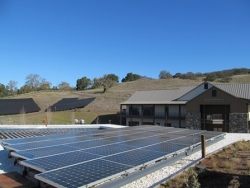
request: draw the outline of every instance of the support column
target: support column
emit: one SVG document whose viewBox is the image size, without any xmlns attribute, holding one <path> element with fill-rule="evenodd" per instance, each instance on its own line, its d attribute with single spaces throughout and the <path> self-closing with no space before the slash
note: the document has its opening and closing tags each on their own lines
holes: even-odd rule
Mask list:
<svg viewBox="0 0 250 188">
<path fill-rule="evenodd" d="M 168 119 L 168 108 L 166 104 L 165 107 L 165 121 L 167 127 Z"/>
<path fill-rule="evenodd" d="M 181 128 L 181 105 L 179 103 L 179 128 Z"/>
<path fill-rule="evenodd" d="M 227 115 L 226 117 L 226 105 L 224 105 L 224 120 L 225 132 L 227 132 L 226 119 Z"/>
<path fill-rule="evenodd" d="M 153 105 L 153 123 L 155 126 L 155 105 Z"/>
<path fill-rule="evenodd" d="M 130 105 L 130 112 L 129 110 L 130 116 L 130 121 L 132 127 L 132 105 Z"/>
<path fill-rule="evenodd" d="M 141 125 L 143 125 L 143 105 L 141 105 Z"/>
<path fill-rule="evenodd" d="M 120 125 L 122 125 L 122 105 L 120 105 Z"/>
<path fill-rule="evenodd" d="M 206 117 L 204 116 L 206 116 L 205 109 L 205 105 L 203 105 L 203 130 L 207 130 L 205 128 Z"/>
</svg>

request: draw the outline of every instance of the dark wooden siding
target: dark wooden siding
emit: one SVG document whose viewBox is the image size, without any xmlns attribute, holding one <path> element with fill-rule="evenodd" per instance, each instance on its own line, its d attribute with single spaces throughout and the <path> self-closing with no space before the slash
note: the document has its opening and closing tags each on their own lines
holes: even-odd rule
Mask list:
<svg viewBox="0 0 250 188">
<path fill-rule="evenodd" d="M 219 89 L 215 87 L 213 87 L 209 89 L 195 98 L 189 101 L 186 106 L 187 109 L 185 110 L 188 112 L 200 112 L 200 105 L 230 105 L 230 113 L 247 113 L 247 107 L 246 103 L 239 99 Z M 212 95 L 212 91 L 215 90 L 216 92 L 216 97 L 213 97 Z"/>
</svg>

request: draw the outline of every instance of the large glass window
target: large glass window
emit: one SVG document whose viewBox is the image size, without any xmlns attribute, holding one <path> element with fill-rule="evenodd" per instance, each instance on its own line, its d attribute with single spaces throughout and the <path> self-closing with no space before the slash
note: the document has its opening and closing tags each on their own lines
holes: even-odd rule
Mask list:
<svg viewBox="0 0 250 188">
<path fill-rule="evenodd" d="M 153 116 L 154 114 L 154 108 L 152 107 L 143 107 L 143 115 L 146 116 Z"/>
<path fill-rule="evenodd" d="M 129 114 L 132 115 L 139 115 L 139 108 L 137 107 L 129 107 Z"/>
</svg>

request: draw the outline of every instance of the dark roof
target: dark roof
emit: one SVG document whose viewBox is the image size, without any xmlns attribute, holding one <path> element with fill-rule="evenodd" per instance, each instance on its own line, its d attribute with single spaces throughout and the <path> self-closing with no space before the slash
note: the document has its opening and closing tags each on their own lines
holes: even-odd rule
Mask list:
<svg viewBox="0 0 250 188">
<path fill-rule="evenodd" d="M 241 83 L 243 84 L 237 83 L 233 83 L 235 84 L 214 84 L 214 86 L 234 96 L 238 98 L 246 99 L 250 99 L 250 83 Z"/>
</svg>

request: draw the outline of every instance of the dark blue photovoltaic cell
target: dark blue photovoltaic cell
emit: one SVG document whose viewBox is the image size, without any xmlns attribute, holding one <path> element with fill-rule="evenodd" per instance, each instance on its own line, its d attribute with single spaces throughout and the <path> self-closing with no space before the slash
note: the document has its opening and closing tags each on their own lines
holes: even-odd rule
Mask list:
<svg viewBox="0 0 250 188">
<path fill-rule="evenodd" d="M 35 178 L 44 181 L 51 184 L 51 185 L 72 188 L 80 187 L 86 185 L 91 185 L 92 182 L 95 182 L 116 174 L 121 173 L 131 168 L 131 166 L 115 163 L 99 159 L 97 160 L 96 160 L 80 164 L 64 168 L 39 174 L 35 176 Z"/>
<path fill-rule="evenodd" d="M 113 144 L 104 146 L 100 147 L 97 147 L 89 149 L 84 150 L 84 152 L 88 152 L 91 153 L 105 156 L 110 155 L 117 153 L 124 152 L 130 150 L 136 149 L 136 147 L 129 146 L 120 144 Z"/>
<path fill-rule="evenodd" d="M 17 155 L 21 158 L 26 159 L 31 159 L 41 157 L 46 157 L 46 156 L 58 154 L 67 152 L 74 151 L 78 150 L 78 149 L 70 147 L 63 145 L 58 145 L 60 146 L 56 146 L 41 148 L 28 150 L 15 152 L 15 155 Z"/>
<path fill-rule="evenodd" d="M 177 139 L 172 141 L 172 143 L 178 144 L 189 145 L 189 146 L 195 144 L 195 143 L 199 143 L 201 141 L 201 137 L 198 135 L 194 136 L 190 136 Z"/>
<path fill-rule="evenodd" d="M 79 136 L 79 134 L 81 135 L 85 135 L 87 133 L 83 131 L 81 131 L 81 133 L 77 132 L 79 133 L 74 133 L 58 134 L 45 136 L 40 136 L 24 138 L 12 139 L 8 140 L 4 140 L 3 142 L 8 145 L 19 144 L 21 144 L 33 142 L 39 142 L 43 141 L 54 140 L 62 138 L 72 137 Z"/>
<path fill-rule="evenodd" d="M 143 149 L 152 151 L 156 151 L 165 153 L 165 155 L 175 152 L 179 150 L 181 150 L 187 148 L 187 146 L 182 145 L 174 144 L 170 142 L 165 142 L 157 144 L 150 146 L 141 148 Z"/>
<path fill-rule="evenodd" d="M 97 140 L 92 140 L 84 142 L 75 143 L 69 144 L 65 144 L 65 146 L 76 148 L 81 149 L 85 149 L 98 146 L 106 145 L 114 143 L 114 142 L 109 141 L 101 139 Z"/>
<path fill-rule="evenodd" d="M 75 164 L 84 162 L 95 159 L 100 158 L 101 156 L 93 154 L 81 152 L 82 151 L 75 151 L 73 152 L 66 153 L 59 155 L 55 155 L 41 158 L 30 160 L 23 161 L 23 164 L 25 164 L 25 166 L 31 166 L 35 167 L 36 170 L 40 171 L 41 168 L 41 172 L 48 171 L 55 169 L 64 167 Z"/>
<path fill-rule="evenodd" d="M 133 166 L 138 166 L 146 163 L 150 161 L 155 160 L 159 158 L 163 158 L 165 155 L 165 153 L 155 151 L 153 152 L 148 150 L 140 149 L 136 149 L 138 150 L 134 150 L 118 154 L 102 158 L 106 160 L 120 163 Z"/>
<path fill-rule="evenodd" d="M 48 147 L 49 146 L 64 145 L 66 143 L 77 143 L 83 141 L 89 140 L 92 139 L 87 136 L 83 136 L 81 137 L 72 137 L 63 139 L 51 140 L 40 142 L 35 142 L 13 145 L 7 146 L 8 149 L 8 147 L 18 151 L 23 150 L 38 148 Z"/>
<path fill-rule="evenodd" d="M 149 138 L 150 139 L 144 138 L 142 139 L 134 140 L 130 141 L 120 142 L 123 144 L 136 147 L 142 147 L 151 145 L 157 143 L 157 140 L 159 139 L 155 139 Z"/>
</svg>

